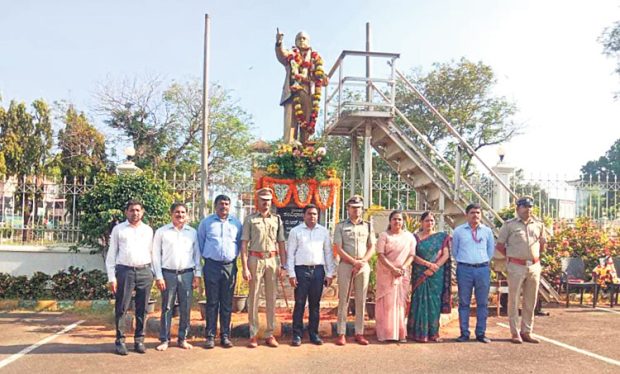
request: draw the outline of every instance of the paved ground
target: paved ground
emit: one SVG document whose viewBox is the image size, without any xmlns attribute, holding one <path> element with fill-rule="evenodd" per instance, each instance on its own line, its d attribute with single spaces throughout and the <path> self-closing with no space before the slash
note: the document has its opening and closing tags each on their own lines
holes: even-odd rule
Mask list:
<svg viewBox="0 0 620 374">
<path fill-rule="evenodd" d="M 566 373 L 581 372 L 620 373 L 620 308 L 610 309 L 606 307 L 598 309 L 573 307 L 550 309 L 551 317 L 537 317 L 536 332 L 546 340 L 540 345 L 525 344 L 518 346 L 508 342 L 509 334 L 506 317 L 493 317 L 489 319 L 488 335 L 495 341 L 488 345 L 475 342 L 457 343 L 452 340 L 458 335 L 458 323 L 454 322 L 442 329 L 446 342 L 438 344 L 381 344 L 375 341 L 368 348 L 349 343 L 346 347 L 336 347 L 330 339 L 322 348 L 306 344 L 296 349 L 285 344 L 276 349 L 261 346 L 253 350 L 245 348 L 247 340 L 235 339 L 236 347 L 229 350 L 219 348 L 207 350 L 201 348 L 202 340 L 194 342 L 199 346 L 190 351 L 172 348 L 163 353 L 150 349 L 145 356 L 130 352 L 129 356 L 120 357 L 113 354 L 113 331 L 102 323 L 105 319 L 87 320 L 64 334 L 54 335 L 84 318 L 77 315 L 54 313 L 13 312 L 0 314 L 0 373 L 50 373 L 91 372 L 95 370 L 156 373 L 184 372 L 227 371 L 235 373 L 255 372 L 284 373 L 304 373 L 308 372 L 347 373 L 412 372 L 416 371 L 465 373 L 508 372 Z M 47 337 L 48 341 L 33 350 L 32 345 Z M 153 348 L 158 342 L 150 337 L 146 346 Z M 15 356 L 25 349 L 32 349 L 24 355 Z"/>
</svg>

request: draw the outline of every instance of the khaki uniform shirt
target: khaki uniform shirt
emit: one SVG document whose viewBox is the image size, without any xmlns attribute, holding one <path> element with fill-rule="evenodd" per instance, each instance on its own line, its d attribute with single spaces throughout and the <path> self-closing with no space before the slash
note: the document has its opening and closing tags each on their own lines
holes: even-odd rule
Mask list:
<svg viewBox="0 0 620 374">
<path fill-rule="evenodd" d="M 356 259 L 360 259 L 366 255 L 368 244 L 374 245 L 376 240 L 372 225 L 367 221 L 362 221 L 357 224 L 352 223 L 350 219 L 338 223 L 335 228 L 333 243 L 342 248 L 344 252 Z"/>
<path fill-rule="evenodd" d="M 540 241 L 541 237 L 545 242 L 545 230 L 542 222 L 531 217 L 526 223 L 517 217 L 505 222 L 500 231 L 497 242 L 505 244 L 507 257 L 510 257 L 525 260 L 532 260 L 540 257 Z"/>
<path fill-rule="evenodd" d="M 246 217 L 243 224 L 241 241 L 248 241 L 248 251 L 261 252 L 270 252 L 278 250 L 277 243 L 285 241 L 282 221 L 278 215 L 270 213 L 264 218 L 259 211 Z"/>
</svg>

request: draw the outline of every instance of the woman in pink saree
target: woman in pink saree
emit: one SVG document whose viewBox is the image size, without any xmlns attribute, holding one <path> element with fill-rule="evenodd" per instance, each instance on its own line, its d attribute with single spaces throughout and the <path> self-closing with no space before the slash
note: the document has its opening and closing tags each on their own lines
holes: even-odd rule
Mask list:
<svg viewBox="0 0 620 374">
<path fill-rule="evenodd" d="M 387 231 L 380 234 L 377 244 L 378 261 L 376 271 L 376 333 L 379 341 L 406 341 L 407 334 L 405 320 L 405 310 L 407 302 L 407 298 L 410 288 L 410 268 L 415 255 L 416 241 L 414 235 L 403 228 L 404 219 L 402 211 L 392 211 L 389 217 L 389 223 Z"/>
</svg>

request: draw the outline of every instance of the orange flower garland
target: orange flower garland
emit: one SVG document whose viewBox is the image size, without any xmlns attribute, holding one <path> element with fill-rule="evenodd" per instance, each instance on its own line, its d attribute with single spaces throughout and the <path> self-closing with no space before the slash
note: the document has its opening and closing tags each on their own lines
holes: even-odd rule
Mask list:
<svg viewBox="0 0 620 374">
<path fill-rule="evenodd" d="M 265 176 L 260 178 L 257 184 L 257 189 L 265 187 L 268 187 L 275 191 L 274 186 L 278 184 L 288 186 L 287 192 L 283 199 L 279 201 L 277 194 L 274 193 L 273 200 L 274 205 L 279 208 L 285 207 L 290 203 L 292 198 L 296 206 L 302 208 L 314 201 L 319 209 L 325 210 L 334 205 L 334 201 L 337 201 L 341 184 L 340 180 L 336 178 L 329 179 L 318 183 L 315 179 L 309 180 L 279 179 Z M 307 201 L 300 201 L 297 185 L 299 182 L 307 183 L 309 188 Z M 329 195 L 326 201 L 323 201 L 319 193 L 319 187 L 331 187 Z M 336 204 L 336 212 L 336 216 L 338 212 L 338 205 Z"/>
<path fill-rule="evenodd" d="M 323 61 L 320 55 L 316 52 L 312 51 L 304 57 L 298 48 L 294 47 L 287 56 L 291 69 L 291 81 L 290 88 L 293 95 L 293 106 L 296 119 L 300 126 L 312 135 L 315 131 L 316 123 L 320 107 L 320 103 L 322 91 L 321 87 L 324 85 L 325 75 L 323 68 Z M 314 81 L 315 89 L 312 98 L 312 106 L 309 121 L 306 121 L 304 112 L 299 95 L 294 94 L 303 89 L 304 85 Z"/>
</svg>

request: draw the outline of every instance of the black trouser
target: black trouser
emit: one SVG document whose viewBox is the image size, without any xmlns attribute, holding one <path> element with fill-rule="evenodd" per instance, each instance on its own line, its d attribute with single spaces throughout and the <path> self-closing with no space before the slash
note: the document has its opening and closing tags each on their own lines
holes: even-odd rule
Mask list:
<svg viewBox="0 0 620 374">
<path fill-rule="evenodd" d="M 232 299 L 236 281 L 237 271 L 236 260 L 229 262 L 221 262 L 209 259 L 205 259 L 205 263 L 203 269 L 203 275 L 205 284 L 206 298 L 206 329 L 205 333 L 206 337 L 215 337 L 217 328 L 217 318 L 219 313 L 220 323 L 220 337 L 230 336 L 230 328 L 232 308 Z"/>
<path fill-rule="evenodd" d="M 295 271 L 297 282 L 297 286 L 294 291 L 295 299 L 295 304 L 293 314 L 293 335 L 301 337 L 303 334 L 303 318 L 306 302 L 308 300 L 309 312 L 309 316 L 308 331 L 310 336 L 318 336 L 318 332 L 320 313 L 320 301 L 323 289 L 325 274 L 323 265 L 311 266 L 295 266 Z"/>
<path fill-rule="evenodd" d="M 116 342 L 117 344 L 125 341 L 125 330 L 126 328 L 124 318 L 130 305 L 133 291 L 135 290 L 135 312 L 136 325 L 134 337 L 134 342 L 143 342 L 146 310 L 146 306 L 150 293 L 153 282 L 153 274 L 150 265 L 143 267 L 137 268 L 120 265 L 116 265 L 115 272 L 117 284 L 117 289 L 115 295 L 115 308 Z"/>
</svg>

